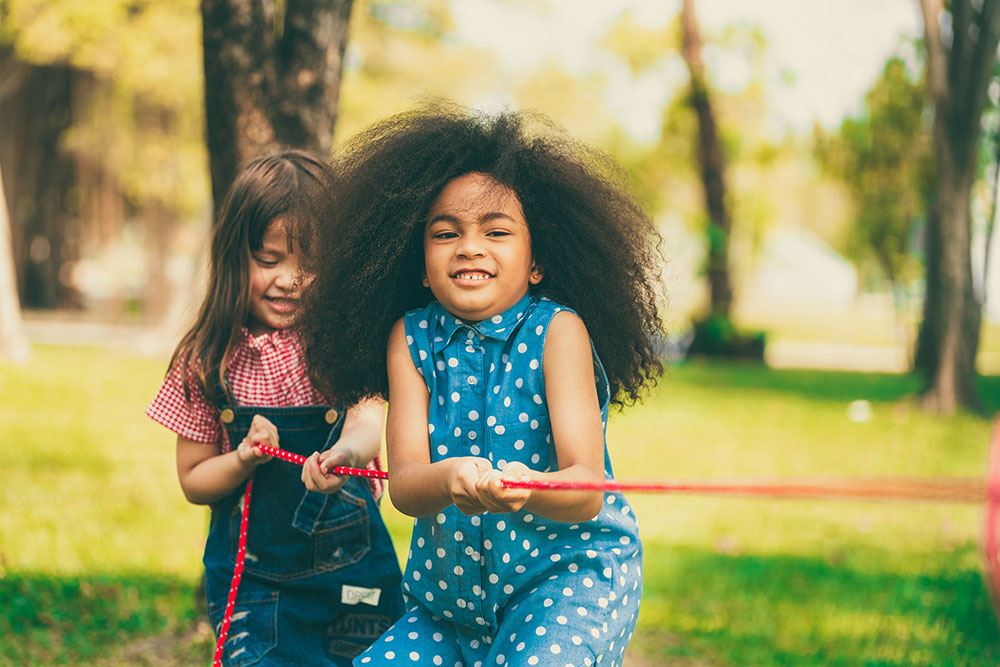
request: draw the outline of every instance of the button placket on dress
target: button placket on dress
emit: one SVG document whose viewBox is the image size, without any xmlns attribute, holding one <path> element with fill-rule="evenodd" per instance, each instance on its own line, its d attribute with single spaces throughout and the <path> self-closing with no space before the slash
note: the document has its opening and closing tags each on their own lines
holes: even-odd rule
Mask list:
<svg viewBox="0 0 1000 667">
<path fill-rule="evenodd" d="M 446 356 L 456 360 L 453 390 L 460 395 L 459 406 L 473 406 L 460 412 L 458 431 L 453 434 L 460 451 L 466 451 L 473 456 L 485 456 L 485 441 L 482 432 L 482 411 L 475 408 L 485 404 L 483 392 L 485 385 L 483 373 L 484 354 L 478 333 L 473 327 L 462 325 L 455 333 L 451 342 L 445 349 Z M 483 514 L 466 518 L 456 538 L 459 553 L 455 572 L 461 582 L 462 600 L 465 605 L 462 611 L 467 618 L 467 624 L 472 627 L 482 627 L 486 625 L 481 594 L 483 583 L 483 573 L 480 558 L 483 540 Z"/>
</svg>

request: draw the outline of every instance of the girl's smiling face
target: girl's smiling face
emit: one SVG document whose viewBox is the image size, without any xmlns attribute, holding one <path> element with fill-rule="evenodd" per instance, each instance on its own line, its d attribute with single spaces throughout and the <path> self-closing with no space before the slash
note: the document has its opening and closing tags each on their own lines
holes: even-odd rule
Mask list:
<svg viewBox="0 0 1000 667">
<path fill-rule="evenodd" d="M 449 312 L 468 322 L 480 321 L 501 313 L 517 303 L 527 292 L 530 285 L 539 283 L 543 276 L 533 263 L 530 233 L 518 198 L 515 192 L 484 174 L 470 173 L 451 180 L 440 193 L 431 206 L 424 234 L 425 285 L 429 286 L 435 297 Z"/>
<path fill-rule="evenodd" d="M 301 262 L 303 257 L 301 248 L 282 219 L 277 218 L 271 222 L 263 236 L 260 248 L 251 252 L 250 271 L 250 295 L 248 328 L 252 334 L 257 335 L 269 330 L 284 329 L 292 325 L 299 310 L 302 290 L 312 279 L 312 275 L 305 272 Z"/>
</svg>

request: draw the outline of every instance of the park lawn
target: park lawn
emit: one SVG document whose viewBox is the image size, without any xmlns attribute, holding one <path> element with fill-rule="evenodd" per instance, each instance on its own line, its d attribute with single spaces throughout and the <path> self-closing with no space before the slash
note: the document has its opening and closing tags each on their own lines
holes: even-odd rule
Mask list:
<svg viewBox="0 0 1000 667">
<path fill-rule="evenodd" d="M 645 543 L 645 594 L 628 664 L 739 665 L 975 665 L 1000 663 L 1000 633 L 981 577 L 981 508 L 957 504 L 781 500 L 630 494 Z M 6 443 L 0 483 L 0 664 L 201 664 L 209 659 L 212 638 L 194 601 L 208 511 L 184 502 L 175 478 L 172 436 L 141 414 L 162 378 L 163 362 L 95 348 L 36 346 L 30 366 L 0 365 L 0 422 Z M 906 376 L 771 370 L 757 365 L 691 364 L 672 368 L 643 404 L 611 416 L 608 438 L 618 478 L 690 478 L 759 475 L 982 475 L 990 423 L 969 414 L 947 419 L 916 413 L 904 399 L 916 385 Z M 383 509 L 401 555 L 406 553 L 410 521 L 384 502 Z M 872 402 L 872 419 L 858 424 L 847 419 L 847 404 L 860 398 Z M 991 413 L 1000 407 L 1000 378 L 986 378 L 982 389 Z"/>
</svg>

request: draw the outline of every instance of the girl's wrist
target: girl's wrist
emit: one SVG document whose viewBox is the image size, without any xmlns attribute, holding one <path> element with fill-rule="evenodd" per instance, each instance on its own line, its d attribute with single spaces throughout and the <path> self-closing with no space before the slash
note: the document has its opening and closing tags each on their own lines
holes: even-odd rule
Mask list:
<svg viewBox="0 0 1000 667">
<path fill-rule="evenodd" d="M 246 449 L 250 448 L 246 444 L 245 438 L 234 451 L 236 455 L 237 461 L 241 468 L 248 471 L 254 467 L 252 460 L 249 461 L 244 458 L 243 453 Z"/>
<path fill-rule="evenodd" d="M 328 458 L 335 453 L 339 453 L 341 457 L 340 466 L 357 468 L 362 467 L 362 463 L 359 459 L 355 450 L 350 444 L 339 442 L 328 450 L 324 459 Z"/>
</svg>

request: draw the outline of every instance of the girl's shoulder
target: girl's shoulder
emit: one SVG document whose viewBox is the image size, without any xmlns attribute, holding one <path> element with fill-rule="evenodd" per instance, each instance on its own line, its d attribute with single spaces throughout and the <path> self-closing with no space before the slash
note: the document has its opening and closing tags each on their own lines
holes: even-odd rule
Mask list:
<svg viewBox="0 0 1000 667">
<path fill-rule="evenodd" d="M 402 318 L 407 335 L 422 338 L 430 336 L 437 338 L 448 337 L 458 327 L 462 327 L 465 323 L 445 309 L 438 301 L 434 300 L 425 306 L 407 311 Z"/>
<path fill-rule="evenodd" d="M 527 316 L 537 318 L 541 317 L 550 319 L 560 312 L 566 311 L 576 314 L 572 309 L 546 296 L 534 296 L 531 300 L 531 307 Z"/>
<path fill-rule="evenodd" d="M 423 307 L 412 309 L 406 312 L 401 319 L 407 324 L 424 321 L 431 322 L 434 318 L 447 314 L 437 301 L 432 301 Z"/>
<path fill-rule="evenodd" d="M 548 297 L 542 296 L 532 297 L 531 304 L 527 311 L 522 330 L 533 330 L 535 334 L 547 335 L 548 330 L 554 319 L 562 313 L 571 315 L 577 319 L 581 319 L 575 310 Z"/>
</svg>

